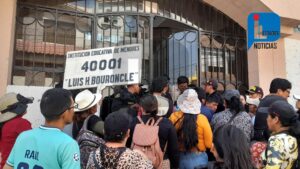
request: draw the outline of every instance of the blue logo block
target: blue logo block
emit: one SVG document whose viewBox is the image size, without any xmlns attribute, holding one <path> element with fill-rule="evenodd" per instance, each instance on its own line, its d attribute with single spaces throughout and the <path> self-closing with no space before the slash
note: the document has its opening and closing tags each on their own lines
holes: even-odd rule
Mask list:
<svg viewBox="0 0 300 169">
<path fill-rule="evenodd" d="M 248 49 L 256 42 L 272 42 L 277 41 L 280 37 L 280 17 L 275 13 L 251 13 L 248 17 Z"/>
</svg>

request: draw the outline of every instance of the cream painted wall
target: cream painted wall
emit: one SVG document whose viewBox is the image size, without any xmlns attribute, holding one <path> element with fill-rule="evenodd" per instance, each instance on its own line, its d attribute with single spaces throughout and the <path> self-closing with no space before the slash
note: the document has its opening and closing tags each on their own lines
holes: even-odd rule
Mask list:
<svg viewBox="0 0 300 169">
<path fill-rule="evenodd" d="M 259 63 L 258 51 L 252 47 L 248 51 L 248 72 L 249 86 L 253 86 L 259 84 L 259 67 L 258 63 Z"/>
<path fill-rule="evenodd" d="M 276 49 L 270 49 L 260 50 L 258 51 L 259 55 L 259 63 L 260 77 L 260 81 L 259 85 L 264 89 L 265 93 L 265 94 L 269 93 L 269 87 L 272 80 L 277 77 L 284 78 L 286 78 L 286 71 L 284 47 L 284 41 L 285 40 L 281 39 L 277 42 L 278 48 Z"/>
<path fill-rule="evenodd" d="M 278 48 L 276 49 L 261 49 L 257 50 L 252 47 L 248 52 L 248 64 L 249 84 L 250 86 L 255 85 L 261 86 L 263 90 L 265 94 L 265 95 L 269 93 L 269 87 L 270 83 L 273 79 L 277 77 L 286 78 L 285 50 L 284 41 L 282 37 L 281 39 L 277 41 Z"/>
<path fill-rule="evenodd" d="M 262 2 L 267 6 L 274 12 L 281 16 L 282 17 L 289 18 L 297 20 L 300 20 L 300 4 L 299 0 L 263 0 L 259 0 Z"/>
<path fill-rule="evenodd" d="M 1 40 L 0 45 L 1 43 L 0 48 L 1 53 L 0 58 L 0 95 L 4 94 L 6 90 L 7 85 L 10 83 L 11 79 L 12 61 L 13 55 L 14 33 L 15 27 L 16 5 L 16 0 L 1 0 L 0 3 L 0 21 L 1 19 L 0 34 Z"/>
<path fill-rule="evenodd" d="M 247 29 L 247 21 L 248 15 L 252 12 L 271 12 L 271 10 L 263 3 L 259 0 L 202 0 L 205 2 L 213 6 L 231 18 L 244 28 Z"/>
<path fill-rule="evenodd" d="M 294 94 L 300 94 L 300 40 L 291 39 L 289 38 L 285 38 L 285 49 L 286 60 L 285 65 L 286 63 L 287 79 L 292 83 L 292 87 L 291 94 L 289 100 L 289 102 L 293 105 L 295 105 L 295 101 L 292 96 Z"/>
</svg>

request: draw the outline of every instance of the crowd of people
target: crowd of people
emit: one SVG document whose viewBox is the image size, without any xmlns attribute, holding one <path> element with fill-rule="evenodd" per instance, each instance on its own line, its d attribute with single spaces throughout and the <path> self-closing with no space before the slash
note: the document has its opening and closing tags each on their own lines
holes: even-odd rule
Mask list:
<svg viewBox="0 0 300 169">
<path fill-rule="evenodd" d="M 32 169 L 126 169 L 256 169 L 295 169 L 300 168 L 299 156 L 300 126 L 299 118 L 300 104 L 300 95 L 295 95 L 297 112 L 287 101 L 293 85 L 286 79 L 274 78 L 270 84 L 269 95 L 265 96 L 261 86 L 252 86 L 242 95 L 239 90 L 230 89 L 223 92 L 218 91 L 219 82 L 214 79 L 205 82 L 203 88 L 190 84 L 188 77 L 180 76 L 177 80 L 177 86 L 180 94 L 177 99 L 172 99 L 169 90 L 169 79 L 164 75 L 153 80 L 148 93 L 141 94 L 141 84 L 132 84 L 125 87 L 115 88 L 114 94 L 102 98 L 102 94 L 95 94 L 87 89 L 75 93 L 61 88 L 48 89 L 42 96 L 40 103 L 40 110 L 45 119 L 45 123 L 39 127 L 32 129 L 30 122 L 22 116 L 26 114 L 28 104 L 33 103 L 33 98 L 28 98 L 16 93 L 8 93 L 0 98 L 0 169 Z M 100 108 L 100 116 L 96 115 L 98 104 Z"/>
</svg>

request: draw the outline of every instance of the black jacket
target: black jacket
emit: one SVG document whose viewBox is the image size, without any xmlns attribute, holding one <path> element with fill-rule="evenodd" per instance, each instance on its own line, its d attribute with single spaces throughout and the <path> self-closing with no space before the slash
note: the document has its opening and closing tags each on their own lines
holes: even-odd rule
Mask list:
<svg viewBox="0 0 300 169">
<path fill-rule="evenodd" d="M 281 100 L 287 101 L 284 98 L 276 95 L 269 95 L 267 96 L 261 100 L 255 117 L 254 130 L 254 135 L 253 140 L 260 141 L 267 141 L 270 136 L 269 130 L 268 129 L 267 122 L 268 112 L 261 111 L 260 107 L 261 108 L 270 107 L 270 105 L 276 101 Z"/>
<path fill-rule="evenodd" d="M 112 112 L 116 111 L 122 108 L 128 108 L 133 105 L 137 103 L 137 101 L 138 101 L 136 96 L 128 91 L 127 89 L 124 89 L 119 92 L 121 93 L 116 94 L 113 99 L 111 109 Z"/>
<path fill-rule="evenodd" d="M 261 107 L 270 107 L 270 105 L 276 101 L 282 100 L 285 101 L 287 100 L 282 97 L 277 95 L 268 95 L 261 100 L 259 106 L 258 104 L 258 108 Z"/>
<path fill-rule="evenodd" d="M 112 105 L 115 95 L 114 93 L 113 95 L 107 96 L 103 98 L 102 103 L 100 109 L 100 117 L 104 120 L 105 120 L 107 116 L 111 113 L 112 113 Z"/>
<path fill-rule="evenodd" d="M 163 118 L 161 122 L 158 124 L 159 128 L 159 132 L 158 134 L 161 148 L 163 151 L 167 142 L 167 147 L 165 155 L 165 157 L 168 157 L 170 161 L 171 167 L 172 168 L 179 168 L 179 150 L 178 146 L 176 130 L 174 126 L 172 124 L 169 119 L 165 118 Z M 135 125 L 139 123 L 139 122 L 136 116 L 132 121 L 131 123 L 130 132 L 130 138 L 128 139 L 127 146 L 130 147 L 132 141 L 132 137 L 134 132 Z M 145 124 L 150 117 L 151 116 L 145 115 L 143 115 L 142 118 L 142 119 Z"/>
</svg>

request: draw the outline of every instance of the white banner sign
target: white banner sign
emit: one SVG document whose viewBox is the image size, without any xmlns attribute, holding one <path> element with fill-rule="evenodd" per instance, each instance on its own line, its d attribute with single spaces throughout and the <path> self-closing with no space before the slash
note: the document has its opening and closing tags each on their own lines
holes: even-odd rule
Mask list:
<svg viewBox="0 0 300 169">
<path fill-rule="evenodd" d="M 142 44 L 136 44 L 132 45 L 129 45 L 112 47 L 68 52 L 66 58 L 66 64 L 65 68 L 63 88 L 68 89 L 75 89 L 96 87 L 101 86 L 122 85 L 140 83 L 141 77 L 141 68 L 142 48 Z"/>
</svg>

